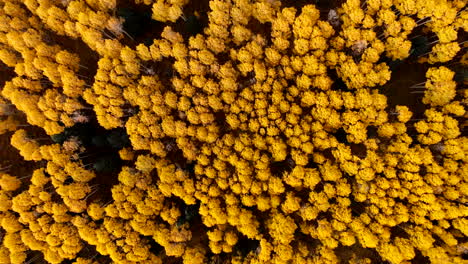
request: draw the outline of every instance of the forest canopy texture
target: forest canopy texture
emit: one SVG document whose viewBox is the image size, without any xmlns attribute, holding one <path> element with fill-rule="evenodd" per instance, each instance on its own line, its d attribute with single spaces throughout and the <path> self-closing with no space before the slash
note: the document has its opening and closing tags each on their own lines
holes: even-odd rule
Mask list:
<svg viewBox="0 0 468 264">
<path fill-rule="evenodd" d="M 465 0 L 338 0 L 334 1 L 226 0 L 0 0 L 0 263 L 151 264 L 302 264 L 367 263 L 408 264 L 412 263 L 461 264 L 468 262 L 468 139 L 466 135 L 468 94 L 467 85 L 467 43 L 468 13 Z"/>
</svg>

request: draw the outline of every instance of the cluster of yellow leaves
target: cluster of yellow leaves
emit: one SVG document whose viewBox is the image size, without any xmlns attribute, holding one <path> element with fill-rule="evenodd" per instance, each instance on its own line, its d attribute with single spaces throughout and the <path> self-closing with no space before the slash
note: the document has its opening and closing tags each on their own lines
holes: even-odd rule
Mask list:
<svg viewBox="0 0 468 264">
<path fill-rule="evenodd" d="M 82 95 L 86 83 L 78 76 L 79 66 L 79 57 L 65 50 L 57 45 L 51 45 L 44 42 L 45 33 L 38 18 L 29 16 L 21 2 L 7 1 L 0 10 L 2 25 L 0 43 L 7 48 L 1 51 L 9 51 L 9 57 L 5 57 L 5 63 L 13 68 L 17 76 L 3 86 L 2 95 L 13 103 L 19 110 L 24 112 L 30 124 L 43 127 L 49 135 L 60 133 L 63 129 L 74 125 L 73 114 L 84 107 L 78 98 Z M 58 12 L 50 12 L 54 14 Z"/>
<path fill-rule="evenodd" d="M 115 263 L 164 263 L 166 256 L 181 258 L 184 264 L 207 263 L 209 255 L 226 255 L 230 262 L 239 264 L 338 263 L 337 248 L 356 246 L 370 249 L 391 263 L 409 263 L 419 252 L 433 263 L 463 263 L 464 239 L 467 235 L 468 159 L 467 138 L 461 134 L 468 92 L 457 87 L 452 70 L 445 66 L 428 68 L 423 101 L 427 106 L 422 120 L 415 122 L 409 106 L 388 106 L 387 99 L 377 88 L 390 81 L 391 71 L 383 59 L 404 60 L 410 56 L 412 44 L 408 36 L 418 27 L 437 35 L 438 41 L 429 55 L 428 63 L 451 61 L 460 49 L 457 32 L 468 27 L 463 1 L 348 0 L 325 21 L 321 20 L 320 11 L 311 3 L 300 8 L 282 7 L 280 0 L 209 0 L 208 24 L 203 33 L 187 39 L 168 25 L 151 45 L 138 44 L 134 48 L 124 45 L 123 19 L 115 16 L 116 2 L 112 0 L 24 1 L 0 1 L 0 59 L 18 75 L 2 87 L 2 95 L 25 113 L 29 123 L 43 128 L 49 136 L 75 124 L 84 107 L 82 99 L 92 106 L 100 125 L 106 129 L 126 128 L 132 146 L 119 150 L 120 158 L 125 161 L 111 190 L 111 201 L 89 199 L 98 189 L 93 183 L 98 175 L 80 160 L 81 143 L 70 138 L 63 144 L 42 145 L 21 128 L 12 135 L 11 143 L 26 160 L 37 161 L 44 167 L 35 170 L 29 181 L 4 173 L 0 173 L 0 226 L 6 233 L 0 248 L 0 263 L 25 263 L 29 250 L 41 252 L 50 264 L 72 259 L 77 263 L 100 263 L 92 258 L 82 258 L 87 243 Z M 81 40 L 100 56 L 92 84 L 83 76 L 78 55 L 43 40 L 47 37 L 47 28 L 59 35 Z M 162 22 L 184 20 L 183 7 L 190 3 L 186 0 L 143 0 L 144 5 L 152 5 L 153 18 Z M 242 259 L 238 251 L 246 239 L 259 243 Z M 9 117 L 0 123 L 0 130 L 16 130 L 17 121 Z M 188 207 L 197 209 L 197 223 L 189 221 Z M 368 259 L 353 256 L 349 263 L 370 263 Z M 164 248 L 160 253 L 152 249 L 154 242 Z M 158 74 L 166 70 L 172 74 Z M 257 28 L 272 29 L 264 32 Z"/>
<path fill-rule="evenodd" d="M 190 0 L 158 0 L 153 3 L 152 10 L 152 18 L 159 21 L 164 22 L 168 21 L 175 22 L 180 16 L 184 17 L 183 10 L 183 6 L 187 4 Z M 147 0 L 145 0 L 145 5 L 146 3 Z"/>
</svg>

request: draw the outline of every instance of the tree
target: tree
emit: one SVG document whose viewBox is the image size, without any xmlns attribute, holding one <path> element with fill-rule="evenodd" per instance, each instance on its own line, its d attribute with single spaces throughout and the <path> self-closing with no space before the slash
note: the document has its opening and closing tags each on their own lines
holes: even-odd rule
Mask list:
<svg viewBox="0 0 468 264">
<path fill-rule="evenodd" d="M 9 116 L 4 120 L 0 120 L 0 135 L 10 131 L 15 131 L 19 125 L 19 121 L 13 116 Z"/>
<path fill-rule="evenodd" d="M 456 84 L 453 79 L 455 73 L 443 66 L 437 68 L 430 68 L 426 73 L 426 77 L 428 80 L 425 85 L 427 90 L 424 94 L 423 103 L 428 104 L 432 106 L 442 106 L 447 104 L 455 97 L 456 93 Z"/>
<path fill-rule="evenodd" d="M 272 237 L 280 243 L 287 244 L 291 242 L 294 238 L 294 233 L 297 227 L 293 219 L 280 213 L 281 212 L 276 212 L 273 216 L 269 221 L 268 226 L 269 232 Z"/>
<path fill-rule="evenodd" d="M 1 186 L 2 190 L 9 191 L 14 191 L 20 188 L 21 184 L 21 180 L 14 176 L 10 176 L 10 175 L 4 173 L 0 173 L 0 188 Z"/>
<path fill-rule="evenodd" d="M 28 138 L 27 133 L 24 129 L 20 129 L 20 130 L 15 131 L 11 138 L 11 144 L 20 151 L 20 155 L 24 157 L 27 160 L 41 160 L 42 158 L 39 145 L 35 140 Z"/>
</svg>

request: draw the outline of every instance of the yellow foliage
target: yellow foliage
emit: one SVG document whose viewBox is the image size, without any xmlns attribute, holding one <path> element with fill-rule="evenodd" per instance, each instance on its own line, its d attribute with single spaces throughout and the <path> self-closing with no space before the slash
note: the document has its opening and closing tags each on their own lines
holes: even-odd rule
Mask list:
<svg viewBox="0 0 468 264">
<path fill-rule="evenodd" d="M 336 263 L 343 261 L 335 249 L 356 248 L 350 263 L 374 263 L 377 257 L 363 258 L 359 252 L 366 247 L 374 250 L 381 260 L 393 263 L 411 263 L 419 253 L 434 263 L 463 263 L 466 246 L 460 238 L 467 235 L 467 139 L 464 133 L 467 92 L 460 77 L 467 56 L 459 53 L 466 47 L 467 14 L 464 1 L 351 0 L 330 2 L 327 10 L 311 4 L 286 6 L 283 0 L 210 0 L 200 7 L 195 0 L 135 0 L 135 4 L 151 5 L 151 18 L 160 22 L 162 32 L 148 36 L 146 24 L 139 35 L 132 32 L 134 15 L 120 14 L 120 4 L 114 0 L 57 2 L 30 0 L 21 3 L 12 0 L 0 2 L 0 58 L 10 76 L 0 91 L 0 132 L 25 160 L 12 159 L 14 150 L 2 145 L 0 172 L 0 224 L 5 233 L 0 244 L 0 263 L 34 263 L 34 250 L 49 263 L 99 263 L 163 263 L 174 260 L 184 263 Z M 426 70 L 426 81 L 406 88 L 407 74 L 418 61 Z M 404 88 L 412 93 L 403 104 L 399 97 Z M 103 165 L 111 166 L 110 171 L 100 172 Z M 156 255 L 155 242 L 162 247 Z"/>
</svg>

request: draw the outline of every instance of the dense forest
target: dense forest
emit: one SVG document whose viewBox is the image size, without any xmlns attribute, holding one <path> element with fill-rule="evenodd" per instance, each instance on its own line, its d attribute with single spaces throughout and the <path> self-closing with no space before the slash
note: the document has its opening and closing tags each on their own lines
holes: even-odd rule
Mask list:
<svg viewBox="0 0 468 264">
<path fill-rule="evenodd" d="M 468 138 L 466 134 L 468 94 L 467 46 L 468 13 L 465 0 L 55 0 L 0 0 L 0 264 L 40 263 L 89 264 L 121 263 L 126 264 L 339 264 L 463 264 L 468 262 Z"/>
</svg>

